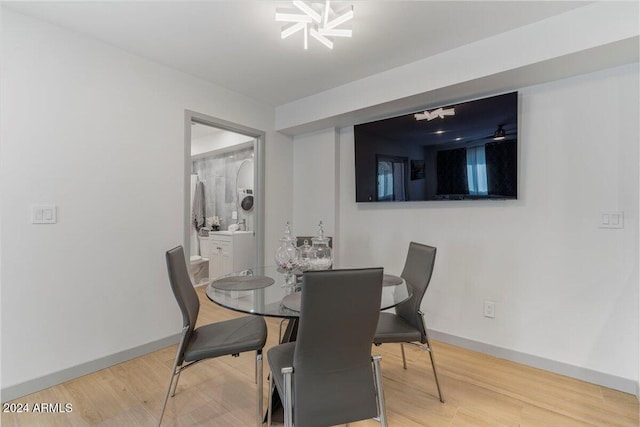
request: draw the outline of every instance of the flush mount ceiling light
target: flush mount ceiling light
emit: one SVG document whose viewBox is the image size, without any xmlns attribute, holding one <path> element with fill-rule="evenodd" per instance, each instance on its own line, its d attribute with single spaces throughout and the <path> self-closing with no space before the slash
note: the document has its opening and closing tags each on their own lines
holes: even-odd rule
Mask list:
<svg viewBox="0 0 640 427">
<path fill-rule="evenodd" d="M 275 18 L 277 22 L 288 22 L 281 30 L 281 38 L 283 39 L 303 30 L 304 38 L 304 50 L 308 49 L 308 41 L 309 35 L 331 49 L 333 48 L 333 40 L 329 37 L 352 37 L 352 30 L 348 29 L 339 29 L 337 27 L 349 21 L 353 18 L 353 5 L 339 12 L 335 12 L 331 6 L 330 1 L 326 0 L 324 3 L 318 2 L 309 2 L 298 0 L 292 1 L 296 9 L 288 10 L 277 10 Z"/>
<path fill-rule="evenodd" d="M 426 120 L 430 121 L 436 118 L 440 118 L 442 119 L 446 116 L 452 116 L 456 114 L 454 108 L 445 109 L 441 108 L 437 109 L 432 111 L 425 111 L 422 113 L 418 113 L 414 114 L 415 119 L 419 121 L 420 120 Z"/>
<path fill-rule="evenodd" d="M 500 124 L 496 130 L 493 135 L 493 139 L 496 140 L 501 140 L 505 139 L 506 135 L 506 133 L 504 129 L 502 124 Z"/>
</svg>

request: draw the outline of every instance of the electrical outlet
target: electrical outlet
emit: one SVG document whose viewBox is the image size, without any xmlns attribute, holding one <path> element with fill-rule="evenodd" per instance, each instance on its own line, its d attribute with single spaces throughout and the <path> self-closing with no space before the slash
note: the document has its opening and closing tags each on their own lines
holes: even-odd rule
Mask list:
<svg viewBox="0 0 640 427">
<path fill-rule="evenodd" d="M 495 316 L 495 302 L 489 301 L 484 301 L 484 316 L 488 318 L 494 318 Z"/>
<path fill-rule="evenodd" d="M 624 212 L 620 211 L 616 212 L 602 212 L 600 215 L 599 228 L 617 228 L 619 229 L 624 228 Z"/>
</svg>

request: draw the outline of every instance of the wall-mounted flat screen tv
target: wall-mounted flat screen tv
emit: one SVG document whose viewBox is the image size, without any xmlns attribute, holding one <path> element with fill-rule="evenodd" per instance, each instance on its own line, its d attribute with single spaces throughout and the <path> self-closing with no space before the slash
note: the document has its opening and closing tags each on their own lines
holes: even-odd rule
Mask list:
<svg viewBox="0 0 640 427">
<path fill-rule="evenodd" d="M 517 92 L 505 94 L 457 104 L 427 109 L 401 116 L 354 126 L 356 195 L 356 202 L 510 199 L 517 199 L 517 142 L 518 96 Z"/>
</svg>

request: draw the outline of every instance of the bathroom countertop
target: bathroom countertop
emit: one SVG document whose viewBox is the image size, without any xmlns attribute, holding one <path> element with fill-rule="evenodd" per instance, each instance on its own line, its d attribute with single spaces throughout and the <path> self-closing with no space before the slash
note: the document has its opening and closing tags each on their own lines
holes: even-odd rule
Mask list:
<svg viewBox="0 0 640 427">
<path fill-rule="evenodd" d="M 251 231 L 243 231 L 237 230 L 239 231 L 213 231 L 209 233 L 209 238 L 213 237 L 217 235 L 230 236 L 236 234 L 252 234 L 255 232 Z M 202 238 L 207 239 L 207 237 L 203 236 L 199 236 Z"/>
</svg>

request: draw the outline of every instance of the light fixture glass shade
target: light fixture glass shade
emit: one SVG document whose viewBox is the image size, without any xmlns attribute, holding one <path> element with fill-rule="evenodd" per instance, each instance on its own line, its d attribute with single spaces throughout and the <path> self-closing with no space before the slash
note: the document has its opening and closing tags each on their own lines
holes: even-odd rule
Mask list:
<svg viewBox="0 0 640 427">
<path fill-rule="evenodd" d="M 312 18 L 306 15 L 303 15 L 277 11 L 275 18 L 277 22 L 308 22 L 308 23 L 312 22 Z"/>
<path fill-rule="evenodd" d="M 353 7 L 351 6 L 350 10 L 346 12 L 341 14 L 334 19 L 326 23 L 324 27 L 328 29 L 332 29 L 352 19 L 353 19 L 354 15 L 353 11 Z"/>
<path fill-rule="evenodd" d="M 329 29 L 319 28 L 318 33 L 324 36 L 343 37 L 352 37 L 352 30 L 348 29 Z"/>
<path fill-rule="evenodd" d="M 314 28 L 311 28 L 310 31 L 311 36 L 312 36 L 330 49 L 333 49 L 333 42 L 329 39 L 326 37 L 320 32 Z"/>
<path fill-rule="evenodd" d="M 321 22 L 322 18 L 321 14 L 320 14 L 314 10 L 312 6 L 308 5 L 306 2 L 298 0 L 294 0 L 293 5 L 300 9 L 303 12 L 307 15 L 314 21 L 318 23 Z"/>
<path fill-rule="evenodd" d="M 302 22 L 298 22 L 291 25 L 287 26 L 282 30 L 281 34 L 281 38 L 283 39 L 288 37 L 293 34 L 302 29 L 304 29 L 306 23 Z"/>
</svg>

